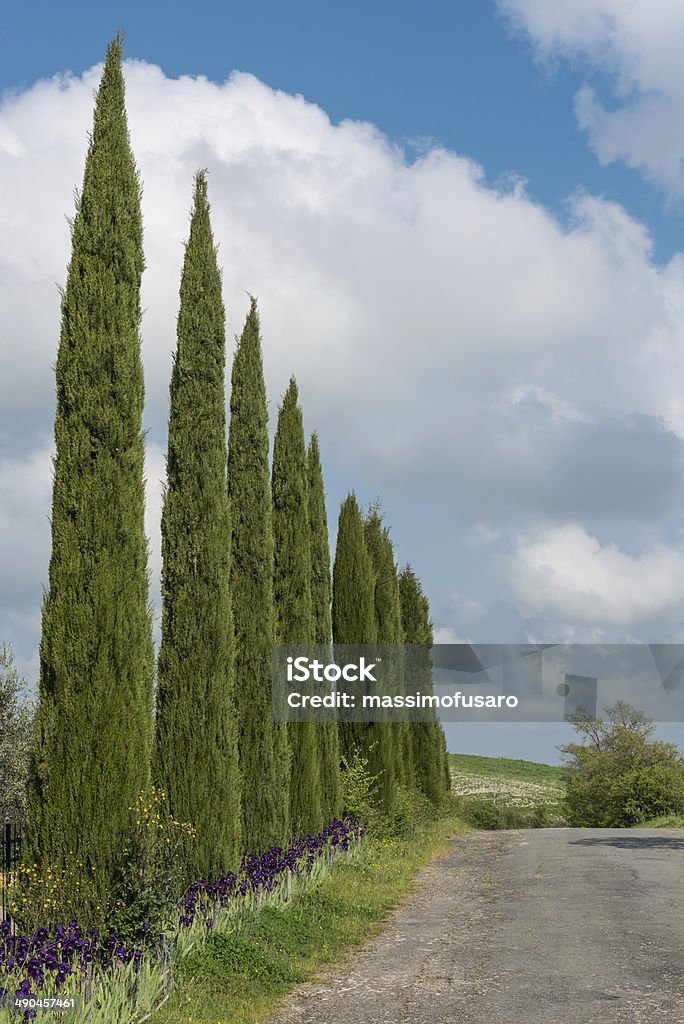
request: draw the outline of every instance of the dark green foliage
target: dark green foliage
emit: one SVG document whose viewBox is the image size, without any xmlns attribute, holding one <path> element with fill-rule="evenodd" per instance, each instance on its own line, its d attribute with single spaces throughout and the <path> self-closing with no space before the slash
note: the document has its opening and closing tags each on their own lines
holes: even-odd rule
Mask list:
<svg viewBox="0 0 684 1024">
<path fill-rule="evenodd" d="M 235 641 L 234 671 L 236 707 L 238 711 L 240 764 L 243 780 L 243 845 L 256 852 L 286 841 L 289 833 L 289 757 L 286 727 L 273 724 L 271 702 L 272 648 L 274 633 L 273 589 L 274 563 L 268 422 L 257 300 L 253 299 L 233 360 L 228 451 L 228 484 L 232 520 L 231 585 Z"/>
<path fill-rule="evenodd" d="M 274 553 L 275 643 L 313 644 L 314 640 L 311 586 L 311 544 L 308 501 L 308 472 L 305 439 L 296 383 L 292 377 L 280 410 L 274 442 L 272 477 Z M 323 826 L 321 800 L 320 756 L 317 732 L 319 728 L 314 722 L 295 722 L 289 724 L 287 732 L 292 754 L 290 786 L 290 823 L 293 834 L 317 833 Z"/>
<path fill-rule="evenodd" d="M 374 603 L 375 582 L 372 563 L 365 542 L 363 521 L 355 495 L 351 493 L 342 503 L 339 516 L 335 561 L 333 569 L 332 627 L 334 643 L 339 644 L 375 644 L 377 640 L 377 630 Z"/>
<path fill-rule="evenodd" d="M 541 804 L 531 808 L 522 808 L 507 804 L 497 805 L 490 800 L 468 796 L 461 801 L 461 815 L 464 821 L 476 828 L 487 830 L 497 830 L 543 828 L 552 827 L 554 823 L 550 811 L 545 805 Z"/>
<path fill-rule="evenodd" d="M 342 503 L 339 516 L 335 561 L 333 568 L 332 627 L 334 644 L 375 644 L 377 640 L 377 629 L 374 604 L 375 581 L 372 562 L 365 543 L 363 521 L 355 496 L 352 492 Z M 341 753 L 350 758 L 356 745 L 364 753 L 368 753 L 367 735 L 369 726 L 364 723 L 340 723 L 340 737 Z"/>
<path fill-rule="evenodd" d="M 651 739 L 655 724 L 645 715 L 621 700 L 606 709 L 606 719 L 593 719 L 580 709 L 571 720 L 586 743 L 571 743 L 562 748 L 569 770 L 566 798 L 566 813 L 568 825 L 584 827 L 621 827 L 635 825 L 663 815 L 684 813 L 684 758 L 674 744 Z"/>
<path fill-rule="evenodd" d="M 383 524 L 379 505 L 372 505 L 364 519 L 364 538 L 373 569 L 374 603 L 377 644 L 394 645 L 395 650 L 386 652 L 383 657 L 383 669 L 390 673 L 399 689 L 403 688 L 403 668 L 400 648 L 403 638 L 399 592 L 393 547 L 388 530 Z M 409 723 L 378 723 L 369 723 L 367 739 L 371 771 L 378 775 L 382 806 L 386 813 L 392 813 L 398 783 L 410 790 L 413 785 L 413 764 Z M 393 665 L 387 664 L 391 657 Z"/>
<path fill-rule="evenodd" d="M 29 858 L 39 863 L 72 864 L 75 856 L 96 869 L 99 885 L 108 890 L 120 864 L 130 806 L 149 782 L 153 719 L 153 641 L 148 595 L 147 542 L 144 531 L 143 436 L 141 426 L 144 392 L 139 336 L 141 275 L 144 267 L 139 182 L 130 147 L 126 121 L 121 37 L 110 43 L 98 93 L 82 188 L 72 229 L 72 254 L 62 304 L 61 333 L 56 368 L 57 398 L 49 583 L 43 605 L 39 697 L 29 801 Z"/>
<path fill-rule="evenodd" d="M 296 381 L 292 377 L 280 408 L 274 442 L 272 476 L 274 556 L 275 637 L 277 643 L 292 643 L 309 644 L 314 642 L 313 634 L 311 590 L 311 548 L 309 522 L 307 460 L 301 410 L 299 406 Z"/>
<path fill-rule="evenodd" d="M 433 641 L 432 625 L 430 618 L 428 600 L 424 593 L 420 582 L 410 565 L 406 565 L 399 575 L 399 587 L 401 606 L 402 625 L 406 643 L 432 645 Z"/>
<path fill-rule="evenodd" d="M 327 517 L 322 469 L 317 434 L 311 436 L 307 457 L 308 479 L 308 499 L 311 553 L 311 594 L 313 637 L 315 644 L 329 645 L 332 639 L 330 558 Z M 322 814 L 324 822 L 329 822 L 340 813 L 340 758 L 338 728 L 336 722 L 318 725 L 320 764 Z"/>
<path fill-rule="evenodd" d="M 442 726 L 435 714 L 432 721 L 412 723 L 412 743 L 416 782 L 421 791 L 435 804 L 440 803 L 448 787 L 447 782 L 449 774 L 448 763 Z M 406 644 L 426 645 L 424 680 L 416 680 L 417 686 L 424 693 L 430 690 L 430 666 L 426 648 L 433 644 L 432 624 L 430 620 L 428 599 L 423 592 L 420 582 L 408 564 L 399 575 L 399 589 L 401 604 L 402 623 Z"/>
<path fill-rule="evenodd" d="M 183 844 L 182 871 L 188 882 L 199 877 L 217 877 L 239 861 L 241 818 L 236 719 L 232 687 L 232 625 L 230 591 L 230 522 L 226 470 L 225 350 L 225 315 L 221 292 L 221 281 L 211 229 L 206 177 L 202 171 L 196 176 L 192 217 L 181 282 L 176 351 L 171 382 L 166 485 L 162 516 L 162 632 L 158 666 L 157 719 L 153 774 L 158 785 L 167 792 L 172 816 L 195 825 L 198 837 Z"/>
</svg>

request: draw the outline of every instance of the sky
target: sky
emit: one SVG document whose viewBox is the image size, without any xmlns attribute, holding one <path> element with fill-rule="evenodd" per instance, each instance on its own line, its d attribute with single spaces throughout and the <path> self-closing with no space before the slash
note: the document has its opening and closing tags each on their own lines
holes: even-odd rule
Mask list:
<svg viewBox="0 0 684 1024">
<path fill-rule="evenodd" d="M 231 339 L 240 331 L 252 292 L 259 300 L 272 427 L 290 374 L 297 376 L 307 429 L 320 435 L 333 541 L 339 503 L 352 487 L 363 505 L 381 497 L 400 563 L 411 562 L 430 598 L 437 639 L 443 642 L 684 643 L 684 66 L 684 8 L 674 0 L 461 0 L 459 4 L 213 4 L 11 5 L 0 30 L 0 639 L 11 642 L 28 684 L 37 682 L 42 590 L 47 581 L 55 361 L 59 331 L 59 295 L 69 257 L 69 218 L 82 176 L 93 102 L 107 41 L 124 26 L 129 126 L 142 181 L 147 269 L 143 284 L 149 534 L 153 600 L 159 605 L 159 518 L 179 277 L 195 169 L 206 166 Z M 554 760 L 568 726 L 448 726 L 453 750 Z M 684 741 L 671 725 L 660 735 Z"/>
</svg>

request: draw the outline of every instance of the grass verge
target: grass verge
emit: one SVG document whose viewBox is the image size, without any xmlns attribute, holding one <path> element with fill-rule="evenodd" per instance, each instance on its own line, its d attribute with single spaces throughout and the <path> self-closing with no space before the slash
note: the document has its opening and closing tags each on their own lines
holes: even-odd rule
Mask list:
<svg viewBox="0 0 684 1024">
<path fill-rule="evenodd" d="M 684 828 L 684 817 L 675 814 L 671 814 L 652 819 L 636 826 L 638 828 Z"/>
<path fill-rule="evenodd" d="M 321 969 L 344 960 L 354 949 L 379 930 L 393 909 L 411 889 L 416 871 L 448 848 L 447 838 L 465 831 L 466 826 L 456 817 L 447 817 L 432 824 L 411 838 L 369 842 L 357 863 L 341 864 L 327 877 L 282 908 L 266 907 L 254 912 L 233 935 L 215 935 L 189 955 L 177 972 L 175 991 L 167 1003 L 152 1018 L 153 1024 L 258 1024 L 272 1013 L 280 1000 L 298 984 L 321 974 Z"/>
</svg>

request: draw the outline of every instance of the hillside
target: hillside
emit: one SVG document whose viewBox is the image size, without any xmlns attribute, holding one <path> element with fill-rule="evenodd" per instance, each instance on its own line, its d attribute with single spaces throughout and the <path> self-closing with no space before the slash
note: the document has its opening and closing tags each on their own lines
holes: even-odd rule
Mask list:
<svg viewBox="0 0 684 1024">
<path fill-rule="evenodd" d="M 548 824 L 562 824 L 561 806 L 565 791 L 565 772 L 564 768 L 530 761 L 461 754 L 449 754 L 453 792 L 464 799 L 465 804 L 486 802 L 500 808 L 510 808 L 520 812 L 531 812 L 544 808 L 548 817 Z"/>
</svg>

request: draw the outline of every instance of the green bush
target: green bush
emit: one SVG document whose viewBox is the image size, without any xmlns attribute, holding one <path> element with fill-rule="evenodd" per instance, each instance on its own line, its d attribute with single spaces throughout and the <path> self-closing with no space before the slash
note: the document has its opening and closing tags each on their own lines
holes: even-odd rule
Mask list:
<svg viewBox="0 0 684 1024">
<path fill-rule="evenodd" d="M 465 798 L 462 804 L 462 811 L 465 821 L 475 828 L 486 830 L 496 830 L 504 827 L 501 811 L 492 801 L 479 798 Z"/>
<path fill-rule="evenodd" d="M 120 883 L 114 894 L 113 906 L 108 923 L 124 943 L 133 945 L 140 939 L 142 926 L 146 925 L 146 933 L 149 941 L 157 940 L 162 933 L 171 927 L 176 903 L 185 888 L 181 866 L 181 845 L 184 840 L 194 840 L 196 833 L 192 823 L 176 821 L 170 813 L 167 794 L 152 785 L 149 792 L 141 795 L 130 810 L 131 818 L 129 844 L 125 850 L 126 860 Z"/>
<path fill-rule="evenodd" d="M 570 744 L 563 748 L 570 771 L 566 796 L 566 813 L 568 824 L 581 827 L 629 827 L 657 817 L 684 813 L 684 759 L 675 745 L 650 738 L 655 726 L 643 713 L 621 701 L 606 710 L 606 719 L 594 719 L 580 711 L 573 719 L 574 728 L 588 741 L 583 744 Z"/>
<path fill-rule="evenodd" d="M 379 807 L 379 774 L 372 774 L 369 768 L 369 759 L 355 745 L 348 756 L 341 755 L 341 791 L 343 814 L 352 814 L 359 819 L 368 833 L 373 834 L 380 825 L 382 817 Z"/>
<path fill-rule="evenodd" d="M 550 812 L 544 804 L 531 808 L 520 808 L 507 803 L 496 805 L 491 801 L 481 798 L 466 798 L 462 800 L 461 815 L 467 823 L 476 828 L 486 830 L 499 830 L 541 828 L 549 827 L 553 824 Z"/>
<path fill-rule="evenodd" d="M 355 746 L 349 757 L 342 756 L 341 787 L 344 812 L 353 814 L 360 820 L 369 836 L 373 838 L 408 838 L 414 835 L 418 829 L 427 825 L 439 816 L 439 810 L 424 794 L 400 784 L 395 785 L 392 806 L 388 812 L 382 811 L 380 785 L 381 773 L 373 774 L 369 768 L 369 758 Z"/>
</svg>

